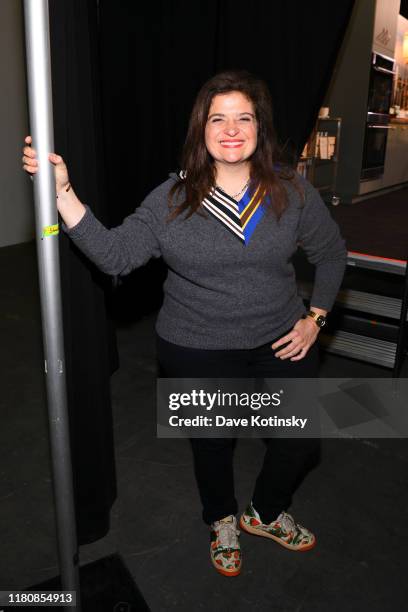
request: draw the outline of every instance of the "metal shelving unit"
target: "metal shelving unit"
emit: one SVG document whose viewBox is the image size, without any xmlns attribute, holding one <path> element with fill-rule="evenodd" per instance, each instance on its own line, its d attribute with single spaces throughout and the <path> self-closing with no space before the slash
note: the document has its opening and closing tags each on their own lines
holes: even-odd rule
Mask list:
<svg viewBox="0 0 408 612">
<path fill-rule="evenodd" d="M 317 119 L 316 125 L 310 137 L 306 146 L 307 155 L 302 155 L 299 160 L 298 167 L 299 172 L 305 176 L 319 191 L 326 202 L 336 206 L 340 203 L 340 199 L 336 192 L 336 185 L 341 128 L 341 118 L 324 117 Z M 334 154 L 328 159 L 323 159 L 319 156 L 314 155 L 317 149 L 316 145 L 316 141 L 318 133 L 324 133 L 335 138 Z"/>
</svg>

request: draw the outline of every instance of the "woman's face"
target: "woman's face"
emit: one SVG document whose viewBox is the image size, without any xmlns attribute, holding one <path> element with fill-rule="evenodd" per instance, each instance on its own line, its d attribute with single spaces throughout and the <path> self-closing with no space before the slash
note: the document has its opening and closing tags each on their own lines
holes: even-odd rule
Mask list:
<svg viewBox="0 0 408 612">
<path fill-rule="evenodd" d="M 235 91 L 214 96 L 210 107 L 205 130 L 205 142 L 208 151 L 216 163 L 237 165 L 248 160 L 255 150 L 257 145 L 257 123 L 252 102 L 240 92 Z"/>
</svg>

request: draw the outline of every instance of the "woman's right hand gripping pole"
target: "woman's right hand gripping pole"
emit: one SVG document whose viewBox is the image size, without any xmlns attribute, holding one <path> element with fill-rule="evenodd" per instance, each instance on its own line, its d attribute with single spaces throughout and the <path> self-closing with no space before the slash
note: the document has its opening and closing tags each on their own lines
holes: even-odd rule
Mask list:
<svg viewBox="0 0 408 612">
<path fill-rule="evenodd" d="M 56 187 L 57 199 L 57 205 L 59 212 L 68 228 L 75 226 L 81 219 L 84 214 L 86 209 L 76 196 L 72 188 L 67 191 L 66 190 L 70 185 L 68 170 L 66 165 L 62 157 L 55 153 L 50 153 L 48 157 L 49 161 L 53 164 Z M 26 146 L 24 146 L 22 159 L 23 165 L 23 169 L 32 176 L 37 173 L 39 167 L 36 150 L 31 145 L 32 139 L 29 134 L 25 139 Z"/>
</svg>

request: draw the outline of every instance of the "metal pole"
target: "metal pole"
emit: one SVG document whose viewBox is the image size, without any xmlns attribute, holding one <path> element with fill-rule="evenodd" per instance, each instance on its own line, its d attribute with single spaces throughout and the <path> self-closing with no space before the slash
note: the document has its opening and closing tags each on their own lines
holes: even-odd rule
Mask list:
<svg viewBox="0 0 408 612">
<path fill-rule="evenodd" d="M 34 180 L 35 217 L 42 321 L 46 387 L 48 408 L 52 467 L 61 585 L 63 590 L 76 591 L 77 610 L 80 610 L 80 599 L 78 557 L 73 489 L 66 388 L 59 259 L 58 236 L 58 215 L 56 205 L 55 183 L 53 166 L 48 159 L 48 154 L 54 150 L 52 98 L 48 0 L 24 0 L 25 32 L 30 123 L 33 147 L 37 150 L 39 168 Z"/>
</svg>

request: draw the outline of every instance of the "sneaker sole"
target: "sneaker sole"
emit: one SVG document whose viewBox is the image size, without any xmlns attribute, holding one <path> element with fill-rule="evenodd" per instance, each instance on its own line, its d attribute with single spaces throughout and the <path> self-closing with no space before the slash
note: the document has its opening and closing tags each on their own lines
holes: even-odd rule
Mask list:
<svg viewBox="0 0 408 612">
<path fill-rule="evenodd" d="M 242 562 L 240 567 L 236 570 L 229 571 L 222 568 L 214 561 L 212 557 L 211 556 L 211 561 L 214 567 L 217 571 L 219 573 L 225 576 L 230 577 L 236 576 L 240 574 L 242 566 Z"/>
<path fill-rule="evenodd" d="M 288 549 L 293 551 L 302 552 L 307 551 L 315 547 L 316 543 L 316 538 L 314 538 L 313 542 L 307 545 L 300 547 L 288 544 L 276 536 L 265 532 L 262 532 L 256 529 L 245 524 L 241 516 L 239 525 L 242 530 L 253 535 L 256 535 L 267 538 L 272 539 L 278 543 L 282 546 Z"/>
</svg>

